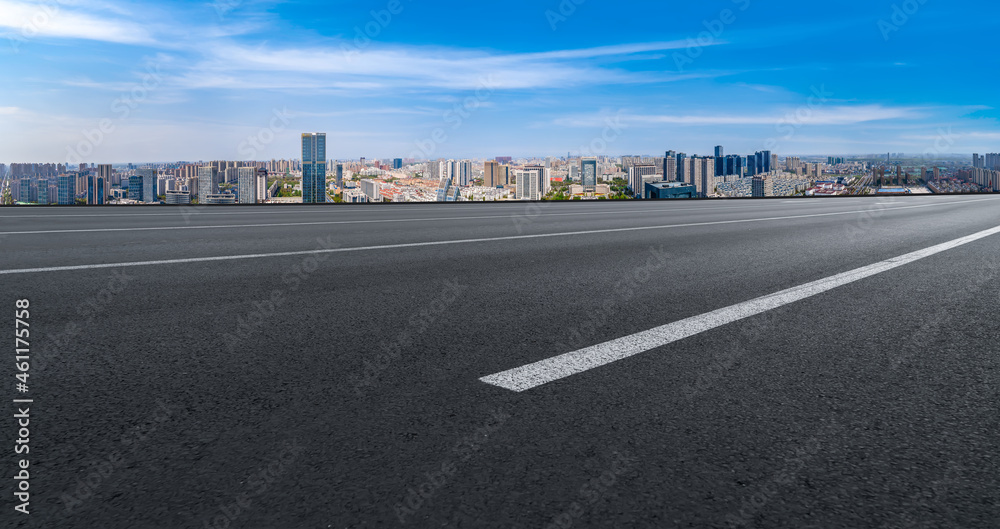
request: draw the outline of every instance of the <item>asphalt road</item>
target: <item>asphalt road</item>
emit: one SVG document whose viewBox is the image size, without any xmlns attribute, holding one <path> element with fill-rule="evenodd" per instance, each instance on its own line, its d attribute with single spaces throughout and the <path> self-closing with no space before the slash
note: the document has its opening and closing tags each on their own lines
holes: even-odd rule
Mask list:
<svg viewBox="0 0 1000 529">
<path fill-rule="evenodd" d="M 27 394 L 15 392 L 13 360 L 2 365 L 7 415 L 0 428 L 6 446 L 3 527 L 738 527 L 996 527 L 1000 518 L 1000 234 L 993 234 L 623 359 L 518 392 L 484 382 L 483 377 L 607 342 L 1000 227 L 1000 196 L 626 203 L 392 205 L 386 207 L 0 208 L 0 303 L 30 298 L 32 364 Z M 31 397 L 30 516 L 15 512 L 14 398 Z"/>
</svg>

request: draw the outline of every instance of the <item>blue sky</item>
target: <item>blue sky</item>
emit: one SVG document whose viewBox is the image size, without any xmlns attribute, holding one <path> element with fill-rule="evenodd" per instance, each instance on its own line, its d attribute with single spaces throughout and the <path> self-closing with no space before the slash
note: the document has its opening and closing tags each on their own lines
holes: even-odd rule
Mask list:
<svg viewBox="0 0 1000 529">
<path fill-rule="evenodd" d="M 1000 150 L 996 86 L 1000 72 L 996 41 L 998 5 L 964 0 L 802 2 L 750 0 L 711 0 L 699 2 L 608 2 L 604 0 L 552 0 L 446 3 L 415 0 L 299 2 L 243 0 L 154 3 L 107 0 L 0 0 L 0 56 L 4 73 L 0 101 L 0 162 L 67 161 L 100 162 L 296 158 L 300 131 L 327 131 L 329 157 L 475 157 L 583 154 L 655 154 L 670 149 L 705 155 L 718 143 L 734 154 L 768 148 L 780 154 L 837 154 L 895 152 L 956 154 Z"/>
</svg>

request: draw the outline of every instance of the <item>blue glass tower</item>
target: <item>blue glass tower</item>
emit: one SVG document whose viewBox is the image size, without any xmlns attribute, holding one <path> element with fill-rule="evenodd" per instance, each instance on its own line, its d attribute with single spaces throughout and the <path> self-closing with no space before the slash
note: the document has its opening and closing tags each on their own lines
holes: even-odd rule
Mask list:
<svg viewBox="0 0 1000 529">
<path fill-rule="evenodd" d="M 581 158 L 581 183 L 584 187 L 584 191 L 594 191 L 597 184 L 597 162 L 595 158 Z"/>
<path fill-rule="evenodd" d="M 77 177 L 74 173 L 70 175 L 62 175 L 58 177 L 58 204 L 63 205 L 70 205 L 75 204 L 76 192 L 76 185 Z"/>
<path fill-rule="evenodd" d="M 302 203 L 326 203 L 326 133 L 302 133 Z"/>
</svg>

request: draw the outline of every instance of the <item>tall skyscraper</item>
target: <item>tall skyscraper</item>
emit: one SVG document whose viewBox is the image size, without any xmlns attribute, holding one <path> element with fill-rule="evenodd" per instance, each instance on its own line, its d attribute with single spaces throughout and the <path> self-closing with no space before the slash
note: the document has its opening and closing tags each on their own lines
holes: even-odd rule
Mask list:
<svg viewBox="0 0 1000 529">
<path fill-rule="evenodd" d="M 772 156 L 770 151 L 759 151 L 754 154 L 755 160 L 755 168 L 756 170 L 754 174 L 768 173 L 776 168 L 772 168 Z"/>
<path fill-rule="evenodd" d="M 128 178 L 127 198 L 130 200 L 139 201 L 143 201 L 143 186 L 144 176 L 138 175 L 133 175 Z"/>
<path fill-rule="evenodd" d="M 395 158 L 393 161 L 393 169 L 397 170 L 402 168 L 403 162 L 402 158 Z"/>
<path fill-rule="evenodd" d="M 220 177 L 218 169 L 215 166 L 207 165 L 198 168 L 198 195 L 199 203 L 205 204 L 208 196 L 216 194 L 219 192 Z"/>
<path fill-rule="evenodd" d="M 87 201 L 89 205 L 104 205 L 109 194 L 107 190 L 109 183 L 105 181 L 105 179 L 97 175 L 90 175 L 88 184 L 88 197 Z"/>
<path fill-rule="evenodd" d="M 723 146 L 715 146 L 715 176 L 721 176 L 726 174 L 724 151 Z"/>
<path fill-rule="evenodd" d="M 58 204 L 63 205 L 71 205 L 75 204 L 76 192 L 76 175 L 69 174 L 67 175 L 62 175 L 58 177 Z"/>
<path fill-rule="evenodd" d="M 484 161 L 484 185 L 488 187 L 496 187 L 503 184 L 499 179 L 499 163 L 495 161 Z"/>
<path fill-rule="evenodd" d="M 326 133 L 302 133 L 302 203 L 326 203 Z"/>
<path fill-rule="evenodd" d="M 343 173 L 344 171 L 342 163 L 337 163 L 335 167 L 335 171 L 336 184 L 338 188 L 343 188 Z"/>
<path fill-rule="evenodd" d="M 157 170 L 154 168 L 142 168 L 136 170 L 136 175 L 141 178 L 141 182 L 140 187 L 141 191 L 139 200 L 146 203 L 153 203 L 157 201 L 156 191 L 157 183 Z"/>
<path fill-rule="evenodd" d="M 597 163 L 596 158 L 589 157 L 581 159 L 581 183 L 585 192 L 592 192 L 596 190 L 597 180 Z"/>
</svg>

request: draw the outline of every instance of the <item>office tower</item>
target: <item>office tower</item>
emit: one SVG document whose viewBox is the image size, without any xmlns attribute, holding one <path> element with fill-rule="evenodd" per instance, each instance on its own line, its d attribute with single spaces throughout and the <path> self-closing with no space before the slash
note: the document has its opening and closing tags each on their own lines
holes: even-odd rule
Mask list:
<svg viewBox="0 0 1000 529">
<path fill-rule="evenodd" d="M 634 195 L 638 198 L 644 197 L 644 186 L 647 181 L 655 181 L 660 180 L 656 173 L 656 169 L 655 165 L 640 164 L 630 166 L 628 172 L 629 183 Z"/>
<path fill-rule="evenodd" d="M 89 205 L 105 205 L 108 194 L 106 190 L 106 181 L 101 177 L 97 175 L 90 175 L 89 180 L 87 201 Z"/>
<path fill-rule="evenodd" d="M 62 175 L 58 177 L 58 204 L 63 205 L 71 205 L 75 204 L 76 192 L 76 175 Z"/>
<path fill-rule="evenodd" d="M 237 198 L 239 204 L 253 204 L 258 202 L 258 187 L 259 181 L 257 168 L 253 167 L 239 167 L 237 170 L 238 189 Z"/>
<path fill-rule="evenodd" d="M 153 168 L 142 168 L 135 171 L 136 176 L 141 177 L 140 189 L 141 189 L 139 198 L 135 199 L 147 203 L 153 203 L 157 201 L 156 190 L 157 169 Z M 130 196 L 131 194 L 131 177 L 130 179 Z"/>
<path fill-rule="evenodd" d="M 495 157 L 495 161 L 501 164 L 502 165 L 509 165 L 512 161 L 512 157 L 508 156 L 497 156 L 499 157 Z"/>
<path fill-rule="evenodd" d="M 219 194 L 219 173 L 216 167 L 209 165 L 198 167 L 198 174 L 197 178 L 198 182 L 198 190 L 197 195 L 200 203 L 204 204 L 209 195 Z"/>
<path fill-rule="evenodd" d="M 484 161 L 484 185 L 488 187 L 496 187 L 502 184 L 500 180 L 499 168 L 500 164 L 495 161 Z"/>
<path fill-rule="evenodd" d="M 326 203 L 326 133 L 302 133 L 302 203 Z M 362 167 L 365 161 L 362 157 Z"/>
<path fill-rule="evenodd" d="M 715 146 L 715 176 L 721 176 L 726 174 L 726 165 L 723 146 Z"/>
<path fill-rule="evenodd" d="M 393 161 L 393 169 L 402 169 L 403 163 L 403 162 L 402 158 L 395 158 Z"/>
<path fill-rule="evenodd" d="M 975 152 L 973 155 L 973 168 L 979 168 L 981 167 L 981 163 L 979 155 Z"/>
<path fill-rule="evenodd" d="M 523 169 L 526 171 L 537 171 L 538 175 L 538 179 L 537 183 L 539 196 L 543 195 L 547 192 L 549 184 L 548 179 L 549 170 L 543 165 L 533 164 L 535 165 L 525 165 Z M 596 180 L 595 182 L 595 188 L 596 186 Z"/>
<path fill-rule="evenodd" d="M 770 162 L 768 165 L 769 171 L 777 171 L 778 169 L 778 155 L 776 154 L 771 154 L 770 157 Z M 768 152 L 770 151 L 766 151 L 764 152 Z"/>
<path fill-rule="evenodd" d="M 597 163 L 596 158 L 591 157 L 581 158 L 581 183 L 584 189 L 584 192 L 593 192 L 596 190 L 597 180 Z"/>
<path fill-rule="evenodd" d="M 758 159 L 758 169 L 763 173 L 768 173 L 773 170 L 771 165 L 772 161 L 772 157 L 770 151 L 765 150 L 757 153 Z"/>
<path fill-rule="evenodd" d="M 519 170 L 515 172 L 516 182 L 516 198 L 519 200 L 539 200 L 541 195 L 539 194 L 540 180 L 539 170 L 535 169 L 527 170 Z"/>
<path fill-rule="evenodd" d="M 139 175 L 134 175 L 128 177 L 127 197 L 129 200 L 142 201 L 143 181 L 143 177 Z"/>
<path fill-rule="evenodd" d="M 338 188 L 343 188 L 343 175 L 344 169 L 342 163 L 337 163 L 335 167 L 336 180 L 336 184 Z"/>
</svg>

